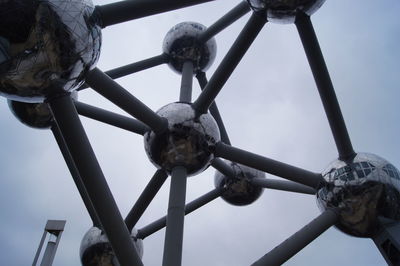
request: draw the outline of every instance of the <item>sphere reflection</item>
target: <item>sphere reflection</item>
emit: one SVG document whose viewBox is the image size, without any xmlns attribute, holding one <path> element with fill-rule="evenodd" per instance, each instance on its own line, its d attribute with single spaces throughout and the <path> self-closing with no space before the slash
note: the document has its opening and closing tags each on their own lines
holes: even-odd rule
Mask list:
<svg viewBox="0 0 400 266">
<path fill-rule="evenodd" d="M 298 12 L 302 12 L 310 16 L 318 9 L 319 9 L 326 0 L 248 0 L 249 3 L 253 10 L 265 14 L 268 21 L 282 23 L 294 23 L 295 19 Z"/>
<path fill-rule="evenodd" d="M 81 242 L 80 250 L 80 254 L 81 262 L 83 266 L 118 266 L 120 265 L 110 244 L 107 237 L 100 229 L 96 227 L 92 227 L 84 236 Z M 137 230 L 133 228 L 131 236 L 134 241 L 134 245 L 139 256 L 141 259 L 143 256 L 143 241 L 140 239 L 136 239 Z"/>
<path fill-rule="evenodd" d="M 216 55 L 216 42 L 214 38 L 212 38 L 205 43 L 200 43 L 198 39 L 199 35 L 206 30 L 206 27 L 201 24 L 194 22 L 183 22 L 173 27 L 167 34 L 163 43 L 163 52 L 171 56 L 169 65 L 172 69 L 181 74 L 184 62 L 189 60 L 193 63 L 195 71 L 205 71 L 210 67 L 214 60 Z"/>
<path fill-rule="evenodd" d="M 0 48 L 3 59 L 0 63 L 0 94 L 10 99 L 23 102 L 42 102 L 46 97 L 72 90 L 82 84 L 86 73 L 96 65 L 100 53 L 101 37 L 100 27 L 96 23 L 96 19 L 93 15 L 94 7 L 90 0 L 61 1 L 57 0 L 13 0 L 0 1 Z"/>
<path fill-rule="evenodd" d="M 331 163 L 323 173 L 323 177 L 328 182 L 317 192 L 317 199 L 320 209 L 334 208 L 339 211 L 339 221 L 336 225 L 340 230 L 353 236 L 362 237 L 370 237 L 374 235 L 378 229 L 378 216 L 400 221 L 400 173 L 394 166 L 385 160 L 375 155 L 366 153 L 358 153 L 351 163 L 338 160 Z"/>
<path fill-rule="evenodd" d="M 220 135 L 218 127 L 213 117 L 209 114 L 197 114 L 190 104 L 184 103 L 172 103 L 161 108 L 157 113 L 168 120 L 168 128 L 164 133 L 156 135 L 152 130 L 144 134 L 145 150 L 150 160 L 157 168 L 161 168 L 170 173 L 175 166 L 184 166 L 187 170 L 188 175 L 194 175 L 202 171 L 208 167 L 213 156 L 213 152 L 215 145 L 220 139 Z"/>
<path fill-rule="evenodd" d="M 255 178 L 265 178 L 265 173 L 249 167 L 232 162 L 230 162 L 230 166 L 231 166 L 235 174 L 235 178 L 229 177 L 225 175 L 218 171 L 215 174 L 214 182 L 216 188 L 225 188 L 223 193 L 221 197 L 227 202 L 233 205 L 242 206 L 251 204 L 259 198 L 263 192 L 263 188 L 252 184 L 251 180 Z"/>
</svg>

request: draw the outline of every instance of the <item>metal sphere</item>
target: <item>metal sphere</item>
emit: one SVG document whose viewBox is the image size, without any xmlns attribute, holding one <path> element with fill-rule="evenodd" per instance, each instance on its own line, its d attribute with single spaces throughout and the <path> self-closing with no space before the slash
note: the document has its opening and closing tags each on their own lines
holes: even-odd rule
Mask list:
<svg viewBox="0 0 400 266">
<path fill-rule="evenodd" d="M 255 178 L 265 178 L 265 173 L 249 167 L 239 164 L 230 161 L 230 165 L 235 173 L 235 178 L 230 177 L 226 176 L 217 170 L 214 178 L 215 188 L 225 188 L 221 196 L 225 201 L 233 205 L 240 206 L 248 205 L 254 202 L 261 196 L 263 192 L 263 188 L 252 184 L 251 180 Z"/>
<path fill-rule="evenodd" d="M 80 254 L 81 262 L 83 266 L 118 266 L 120 265 L 110 244 L 106 235 L 97 227 L 92 227 L 84 236 L 81 242 L 80 250 Z M 137 230 L 133 228 L 131 235 L 134 242 L 134 245 L 139 256 L 141 259 L 143 256 L 143 241 L 140 239 L 136 239 Z"/>
<path fill-rule="evenodd" d="M 171 56 L 169 64 L 170 68 L 181 74 L 183 65 L 185 61 L 190 61 L 193 63 L 195 71 L 206 71 L 212 64 L 216 56 L 216 50 L 217 48 L 215 39 L 213 37 L 205 43 L 201 43 L 198 39 L 199 35 L 206 30 L 206 27 L 201 24 L 194 22 L 184 22 L 178 24 L 169 30 L 163 41 L 163 52 Z"/>
<path fill-rule="evenodd" d="M 1 54 L 0 59 L 4 58 L 0 62 L 0 94 L 12 100 L 23 102 L 43 102 L 46 97 L 71 91 L 78 87 L 83 83 L 86 73 L 96 65 L 100 54 L 101 38 L 101 29 L 96 22 L 96 17 L 93 13 L 94 7 L 90 0 L 61 1 L 57 0 L 6 0 L 0 2 L 0 48 Z"/>
<path fill-rule="evenodd" d="M 11 100 L 7 100 L 9 108 L 15 117 L 22 123 L 30 127 L 38 129 L 48 129 L 52 126 L 54 119 L 49 108 L 47 103 L 32 103 L 20 102 Z M 75 90 L 71 93 L 71 97 L 76 101 L 78 93 Z"/>
<path fill-rule="evenodd" d="M 254 11 L 259 12 L 265 14 L 268 21 L 280 23 L 294 23 L 295 19 L 298 12 L 302 12 L 310 16 L 317 10 L 321 7 L 325 0 L 248 0 L 251 7 Z"/>
<path fill-rule="evenodd" d="M 391 164 L 385 160 L 375 155 L 366 153 L 358 153 L 356 157 L 350 162 L 346 162 L 339 160 L 333 161 L 323 173 L 323 177 L 328 182 L 317 192 L 317 201 L 321 210 L 325 210 L 328 208 L 335 208 L 339 213 L 339 221 L 336 225 L 340 230 L 353 236 L 362 237 L 371 237 L 379 230 L 377 216 L 400 221 L 400 172 Z"/>
<path fill-rule="evenodd" d="M 145 148 L 146 153 L 150 160 L 157 168 L 161 168 L 170 173 L 175 166 L 184 166 L 187 170 L 188 176 L 196 174 L 203 171 L 209 166 L 210 162 L 213 158 L 213 152 L 216 144 L 220 139 L 220 133 L 217 124 L 214 119 L 209 113 L 203 114 L 198 114 L 189 103 L 171 103 L 158 110 L 157 114 L 168 120 L 168 129 L 161 134 L 156 134 L 152 131 L 147 132 L 144 136 Z"/>
</svg>

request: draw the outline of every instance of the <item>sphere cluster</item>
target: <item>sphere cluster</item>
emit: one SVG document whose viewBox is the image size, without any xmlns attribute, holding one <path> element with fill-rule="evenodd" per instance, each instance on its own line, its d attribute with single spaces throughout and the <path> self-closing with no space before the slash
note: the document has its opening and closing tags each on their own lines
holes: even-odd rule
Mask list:
<svg viewBox="0 0 400 266">
<path fill-rule="evenodd" d="M 214 119 L 209 113 L 203 114 L 198 114 L 189 103 L 172 103 L 163 107 L 157 111 L 158 115 L 168 120 L 168 129 L 161 134 L 157 134 L 152 131 L 147 132 L 144 136 L 145 146 L 145 150 L 150 160 L 157 168 L 161 168 L 171 173 L 173 168 L 177 166 L 182 166 L 186 168 L 188 175 L 194 175 L 202 171 L 208 167 L 213 157 L 213 152 L 216 144 L 220 139 L 220 135 L 218 127 Z"/>
<path fill-rule="evenodd" d="M 106 235 L 97 227 L 92 227 L 84 236 L 81 242 L 80 250 L 80 254 L 81 262 L 83 266 L 118 266 L 120 265 L 110 244 Z M 136 229 L 133 229 L 131 235 L 134 242 L 134 246 L 140 258 L 144 257 L 143 256 L 143 241 L 135 237 L 137 233 Z"/>
<path fill-rule="evenodd" d="M 181 74 L 183 65 L 186 61 L 190 61 L 193 63 L 195 71 L 206 71 L 211 65 L 215 59 L 216 55 L 216 42 L 214 38 L 212 38 L 204 43 L 199 41 L 199 36 L 207 29 L 204 25 L 194 22 L 183 22 L 176 25 L 171 29 L 169 30 L 164 39 L 163 44 L 163 52 L 170 56 L 170 60 L 169 64 L 170 68 Z"/>
<path fill-rule="evenodd" d="M 46 97 L 72 90 L 82 84 L 86 73 L 95 66 L 99 58 L 101 42 L 101 30 L 97 23 L 93 13 L 94 7 L 90 0 L 61 1 L 57 0 L 6 0 L 0 2 L 0 49 L 3 55 L 0 64 L 0 94 L 10 99 L 23 102 L 43 102 Z"/>
<path fill-rule="evenodd" d="M 265 173 L 249 167 L 232 162 L 228 163 L 232 168 L 235 174 L 234 178 L 225 175 L 218 171 L 215 173 L 214 182 L 216 188 L 224 188 L 223 192 L 221 196 L 225 201 L 233 205 L 240 206 L 248 205 L 254 202 L 261 196 L 263 192 L 263 188 L 259 186 L 253 185 L 251 181 L 255 178 L 265 178 Z"/>
<path fill-rule="evenodd" d="M 315 11 L 321 7 L 325 0 L 248 0 L 249 3 L 253 10 L 260 13 L 264 15 L 268 21 L 280 23 L 292 23 L 295 21 L 296 17 L 299 12 L 305 13 L 306 15 L 311 16 Z"/>
<path fill-rule="evenodd" d="M 332 162 L 322 174 L 327 183 L 317 192 L 317 199 L 320 209 L 335 208 L 339 213 L 339 221 L 336 225 L 340 230 L 353 236 L 362 237 L 371 237 L 378 231 L 378 217 L 382 217 L 398 221 L 400 221 L 400 172 L 391 164 L 384 159 L 372 154 L 364 153 L 358 153 L 354 159 L 350 162 L 346 162 L 339 160 Z"/>
</svg>

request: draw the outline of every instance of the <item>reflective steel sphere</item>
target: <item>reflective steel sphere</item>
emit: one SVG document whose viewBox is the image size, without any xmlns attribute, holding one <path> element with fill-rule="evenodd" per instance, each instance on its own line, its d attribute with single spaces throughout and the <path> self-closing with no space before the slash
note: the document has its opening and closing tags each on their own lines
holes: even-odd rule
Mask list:
<svg viewBox="0 0 400 266">
<path fill-rule="evenodd" d="M 253 10 L 257 12 L 264 13 L 268 21 L 282 23 L 294 23 L 295 19 L 298 12 L 302 12 L 310 16 L 318 9 L 319 9 L 326 0 L 248 0 L 249 3 Z"/>
<path fill-rule="evenodd" d="M 209 166 L 210 162 L 213 158 L 213 152 L 216 144 L 220 139 L 220 135 L 218 127 L 214 119 L 209 113 L 203 114 L 199 114 L 187 103 L 171 103 L 158 110 L 157 114 L 168 120 L 168 129 L 161 134 L 156 135 L 152 130 L 144 134 L 145 150 L 150 160 L 157 168 L 161 168 L 170 173 L 175 166 L 184 166 L 187 170 L 188 175 L 194 175 L 201 172 Z"/>
<path fill-rule="evenodd" d="M 76 0 L 72 1 L 48 0 L 2 0 L 0 4 L 0 49 L 7 59 L 0 61 L 0 94 L 12 100 L 23 102 L 43 102 L 46 97 L 72 90 L 82 84 L 86 73 L 95 66 L 99 57 L 101 42 L 101 29 L 96 23 L 96 19 L 93 15 L 94 7 L 90 0 Z"/>
<path fill-rule="evenodd" d="M 323 172 L 323 176 L 327 183 L 317 192 L 317 199 L 320 209 L 334 208 L 338 210 L 340 216 L 339 221 L 336 225 L 340 230 L 353 236 L 362 237 L 371 237 L 379 230 L 377 217 L 379 216 L 395 220 L 400 222 L 400 172 L 391 164 L 385 160 L 373 154 L 359 153 L 351 162 L 346 162 L 338 160 L 331 163 L 327 169 Z"/>
<path fill-rule="evenodd" d="M 30 103 L 14 101 L 12 100 L 8 100 L 8 105 L 11 111 L 16 118 L 22 123 L 30 127 L 38 129 L 47 129 L 51 127 L 53 123 L 53 117 L 47 103 Z M 71 97 L 76 100 L 78 94 L 75 90 L 71 93 Z"/>
<path fill-rule="evenodd" d="M 210 67 L 214 60 L 216 55 L 216 42 L 214 38 L 212 38 L 205 43 L 198 42 L 199 35 L 206 30 L 206 27 L 201 24 L 194 22 L 183 22 L 173 27 L 167 34 L 163 43 L 163 52 L 170 55 L 171 59 L 169 65 L 174 71 L 181 73 L 184 62 L 189 60 L 193 62 L 195 72 L 196 71 L 205 71 Z"/>
<path fill-rule="evenodd" d="M 230 162 L 230 167 L 231 166 L 235 173 L 235 179 L 224 175 L 218 171 L 215 173 L 214 182 L 216 188 L 225 188 L 222 197 L 225 201 L 233 205 L 242 206 L 251 204 L 259 198 L 263 192 L 263 188 L 259 186 L 256 186 L 251 183 L 251 180 L 255 178 L 265 178 L 265 173 L 249 167 L 232 162 Z"/>
<path fill-rule="evenodd" d="M 96 227 L 92 227 L 85 235 L 81 242 L 80 250 L 80 254 L 81 262 L 83 266 L 118 266 L 120 265 L 110 244 L 106 236 L 100 229 Z M 132 238 L 134 242 L 134 245 L 139 256 L 141 259 L 143 256 L 143 241 L 140 239 L 136 239 L 137 230 L 133 228 L 132 234 Z"/>
</svg>

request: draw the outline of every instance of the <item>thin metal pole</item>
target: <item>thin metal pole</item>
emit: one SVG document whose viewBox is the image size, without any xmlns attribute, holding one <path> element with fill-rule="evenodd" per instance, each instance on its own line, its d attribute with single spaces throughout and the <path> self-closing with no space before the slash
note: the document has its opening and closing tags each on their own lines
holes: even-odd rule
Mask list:
<svg viewBox="0 0 400 266">
<path fill-rule="evenodd" d="M 163 170 L 157 170 L 148 184 L 145 188 L 132 208 L 125 219 L 125 223 L 128 229 L 128 231 L 132 231 L 137 222 L 149 205 L 157 193 L 164 183 L 167 177 L 168 177 L 167 173 Z"/>
<path fill-rule="evenodd" d="M 180 92 L 180 96 L 179 101 L 182 102 L 191 103 L 192 99 L 192 91 L 193 77 L 193 73 L 194 69 L 193 64 L 191 61 L 187 61 L 183 63 L 182 71 L 182 75 Z"/>
<path fill-rule="evenodd" d="M 55 242 L 49 240 L 46 247 L 40 266 L 51 266 L 53 262 L 55 250 L 56 244 Z"/>
<path fill-rule="evenodd" d="M 251 265 L 254 266 L 270 266 L 281 265 L 292 257 L 302 249 L 314 240 L 329 228 L 337 222 L 338 216 L 333 210 L 326 210 L 316 218 L 308 224 L 264 256 L 256 262 Z"/>
<path fill-rule="evenodd" d="M 165 54 L 162 54 L 130 64 L 116 68 L 111 70 L 105 71 L 105 75 L 106 74 L 113 79 L 115 79 L 129 75 L 134 73 L 154 67 L 169 62 L 169 55 Z M 88 88 L 88 86 L 85 82 L 85 84 L 78 88 L 78 91 Z"/>
<path fill-rule="evenodd" d="M 102 228 L 97 214 L 90 199 L 81 177 L 77 169 L 69 151 L 67 147 L 63 137 L 56 123 L 51 127 L 52 132 L 61 152 L 69 170 L 72 177 L 86 208 L 93 223 L 93 225 L 99 228 Z"/>
<path fill-rule="evenodd" d="M 116 255 L 121 265 L 143 265 L 137 253 L 132 240 L 105 179 L 88 139 L 77 113 L 72 99 L 68 95 L 49 100 L 49 105 L 53 115 L 59 128 L 81 178 L 91 200 L 105 232 Z"/>
<path fill-rule="evenodd" d="M 184 227 L 185 205 L 186 194 L 187 172 L 186 168 L 178 166 L 172 170 L 171 177 L 171 183 L 167 219 L 167 223 L 165 237 L 163 259 L 162 266 L 180 266 L 182 258 L 183 236 Z"/>
<path fill-rule="evenodd" d="M 200 34 L 198 38 L 199 42 L 204 43 L 206 42 L 213 37 L 236 21 L 246 14 L 251 10 L 249 4 L 245 1 L 243 1 L 240 3 L 213 24 L 207 28 L 204 32 Z"/>
<path fill-rule="evenodd" d="M 217 170 L 226 176 L 233 178 L 236 178 L 236 175 L 234 171 L 231 166 L 226 163 L 222 160 L 218 158 L 214 158 L 211 163 L 212 166 Z"/>
<path fill-rule="evenodd" d="M 98 6 L 97 5 L 95 10 L 99 17 L 100 21 L 100 26 L 104 28 L 108 26 L 132 20 L 144 17 L 177 9 L 212 1 L 213 0 L 127 0 L 114 3 Z"/>
<path fill-rule="evenodd" d="M 307 14 L 300 13 L 297 18 L 295 23 L 313 74 L 329 123 L 339 154 L 339 158 L 343 160 L 352 159 L 355 155 L 351 142 L 339 105 L 330 76 L 316 35 L 310 18 Z"/>
<path fill-rule="evenodd" d="M 153 130 L 157 133 L 164 131 L 167 127 L 167 120 L 159 116 L 139 100 L 128 92 L 121 86 L 109 77 L 103 72 L 97 68 L 95 68 L 88 74 L 86 78 L 86 82 L 97 92 L 118 106 L 122 109 L 147 125 Z"/>
<path fill-rule="evenodd" d="M 193 104 L 194 109 L 201 113 L 206 113 L 209 107 L 215 99 L 218 94 L 239 63 L 257 36 L 267 21 L 259 15 L 253 13 L 249 20 L 220 64 L 216 70 L 208 83 L 198 98 Z"/>
<path fill-rule="evenodd" d="M 255 154 L 225 144 L 220 142 L 216 145 L 216 149 L 214 155 L 217 157 L 221 157 L 225 159 L 245 165 L 280 177 L 311 187 L 316 188 L 324 181 L 321 174 L 314 173 L 303 169 L 299 168 L 280 162 Z"/>
<path fill-rule="evenodd" d="M 33 261 L 32 266 L 36 266 L 37 264 L 38 259 L 40 255 L 42 247 L 43 247 L 44 242 L 46 238 L 47 232 L 45 229 L 44 231 L 41 238 L 39 245 L 39 246 L 36 253 Z"/>
<path fill-rule="evenodd" d="M 231 143 L 225 127 L 221 116 L 219 110 L 215 101 L 213 101 L 210 106 L 209 111 L 216 121 L 220 131 L 221 139 L 223 142 L 230 145 Z M 200 72 L 198 73 L 197 73 L 196 77 L 202 90 L 205 88 L 208 82 L 205 72 Z"/>
<path fill-rule="evenodd" d="M 314 195 L 316 194 L 316 190 L 314 188 L 300 184 L 295 182 L 283 180 L 278 180 L 262 178 L 255 178 L 251 180 L 252 184 L 265 188 L 285 191 L 292 192 L 307 194 Z"/>
<path fill-rule="evenodd" d="M 75 106 L 79 114 L 92 119 L 114 126 L 123 129 L 142 135 L 151 129 L 141 122 L 137 120 L 115 113 L 93 106 L 80 102 L 75 101 Z"/>
<path fill-rule="evenodd" d="M 194 211 L 210 202 L 214 200 L 220 196 L 223 190 L 224 189 L 218 188 L 215 189 L 194 200 L 189 203 L 185 206 L 185 215 L 189 214 Z M 146 226 L 141 229 L 139 229 L 137 234 L 137 238 L 142 239 L 143 239 L 156 232 L 160 230 L 166 226 L 166 222 L 167 220 L 166 216 L 163 217 Z"/>
</svg>

